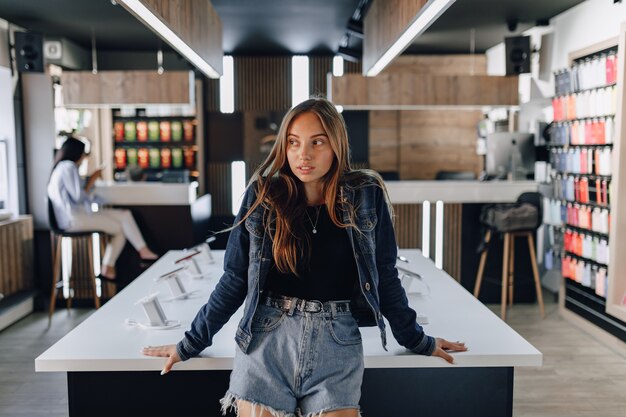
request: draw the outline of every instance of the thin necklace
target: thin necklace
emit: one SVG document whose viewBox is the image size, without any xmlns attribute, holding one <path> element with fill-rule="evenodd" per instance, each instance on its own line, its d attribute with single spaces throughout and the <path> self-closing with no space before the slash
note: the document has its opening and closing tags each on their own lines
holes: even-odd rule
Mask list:
<svg viewBox="0 0 626 417">
<path fill-rule="evenodd" d="M 312 226 L 313 226 L 312 233 L 316 235 L 317 231 L 316 227 L 318 223 L 321 206 L 318 206 L 316 212 L 317 210 L 316 220 L 314 224 L 308 213 L 308 210 L 305 209 L 305 212 Z"/>
</svg>

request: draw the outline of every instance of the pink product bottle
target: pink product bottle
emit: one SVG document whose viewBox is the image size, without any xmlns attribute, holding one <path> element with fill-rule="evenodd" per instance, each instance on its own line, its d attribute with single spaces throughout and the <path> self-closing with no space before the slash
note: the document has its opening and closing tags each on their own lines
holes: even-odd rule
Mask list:
<svg viewBox="0 0 626 417">
<path fill-rule="evenodd" d="M 606 57 L 605 70 L 606 82 L 607 84 L 611 84 L 615 83 L 616 77 L 615 71 L 616 69 L 615 63 L 616 61 L 616 55 L 615 53 L 611 53 Z"/>
</svg>

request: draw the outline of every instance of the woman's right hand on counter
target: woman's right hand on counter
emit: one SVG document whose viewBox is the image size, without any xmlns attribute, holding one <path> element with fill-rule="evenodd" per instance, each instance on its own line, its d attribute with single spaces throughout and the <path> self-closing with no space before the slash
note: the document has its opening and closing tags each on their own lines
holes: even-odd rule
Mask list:
<svg viewBox="0 0 626 417">
<path fill-rule="evenodd" d="M 467 348 L 463 342 L 451 342 L 446 340 L 442 338 L 436 338 L 436 346 L 435 350 L 432 354 L 432 356 L 437 356 L 442 358 L 451 364 L 455 363 L 454 362 L 454 357 L 446 351 L 453 351 L 460 352 L 467 351 Z"/>
<path fill-rule="evenodd" d="M 169 372 L 174 364 L 181 361 L 181 359 L 176 351 L 176 345 L 164 345 L 162 346 L 150 346 L 142 348 L 142 354 L 149 356 L 166 357 L 168 358 L 161 373 L 163 375 Z"/>
</svg>

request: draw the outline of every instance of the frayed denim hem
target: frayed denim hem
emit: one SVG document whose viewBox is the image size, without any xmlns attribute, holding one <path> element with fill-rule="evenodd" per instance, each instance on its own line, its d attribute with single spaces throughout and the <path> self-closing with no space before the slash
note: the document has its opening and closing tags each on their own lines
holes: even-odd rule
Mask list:
<svg viewBox="0 0 626 417">
<path fill-rule="evenodd" d="M 239 416 L 239 410 L 236 401 L 241 400 L 249 402 L 252 406 L 252 412 L 251 417 L 260 417 L 263 411 L 269 412 L 274 417 L 297 417 L 295 414 L 279 410 L 276 410 L 268 406 L 255 401 L 239 397 L 228 391 L 225 396 L 220 401 L 222 414 L 225 415 L 230 410 L 234 410 L 237 416 Z"/>
</svg>

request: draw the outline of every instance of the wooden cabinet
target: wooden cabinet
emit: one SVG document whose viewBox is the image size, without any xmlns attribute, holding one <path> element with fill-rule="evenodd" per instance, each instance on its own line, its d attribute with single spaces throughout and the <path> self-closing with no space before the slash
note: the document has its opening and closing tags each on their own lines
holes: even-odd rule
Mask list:
<svg viewBox="0 0 626 417">
<path fill-rule="evenodd" d="M 461 108 L 469 106 L 477 109 L 481 106 L 515 106 L 519 104 L 518 85 L 518 76 L 458 75 L 441 75 L 410 72 L 391 72 L 370 78 L 355 74 L 347 74 L 341 77 L 331 77 L 330 93 L 332 102 L 347 109 L 368 109 L 372 110 L 397 109 L 413 109 L 430 108 L 434 106 Z"/>
<path fill-rule="evenodd" d="M 61 77 L 64 105 L 68 107 L 82 107 L 157 104 L 184 104 L 188 105 L 193 103 L 193 93 L 191 88 L 194 84 L 193 73 L 186 71 L 168 71 L 160 75 L 155 71 L 101 71 L 95 74 L 88 71 L 64 71 Z"/>
<path fill-rule="evenodd" d="M 33 287 L 33 222 L 31 216 L 19 216 L 18 218 L 0 222 L 0 292 L 5 296 L 13 295 L 25 290 L 31 290 Z"/>
</svg>

